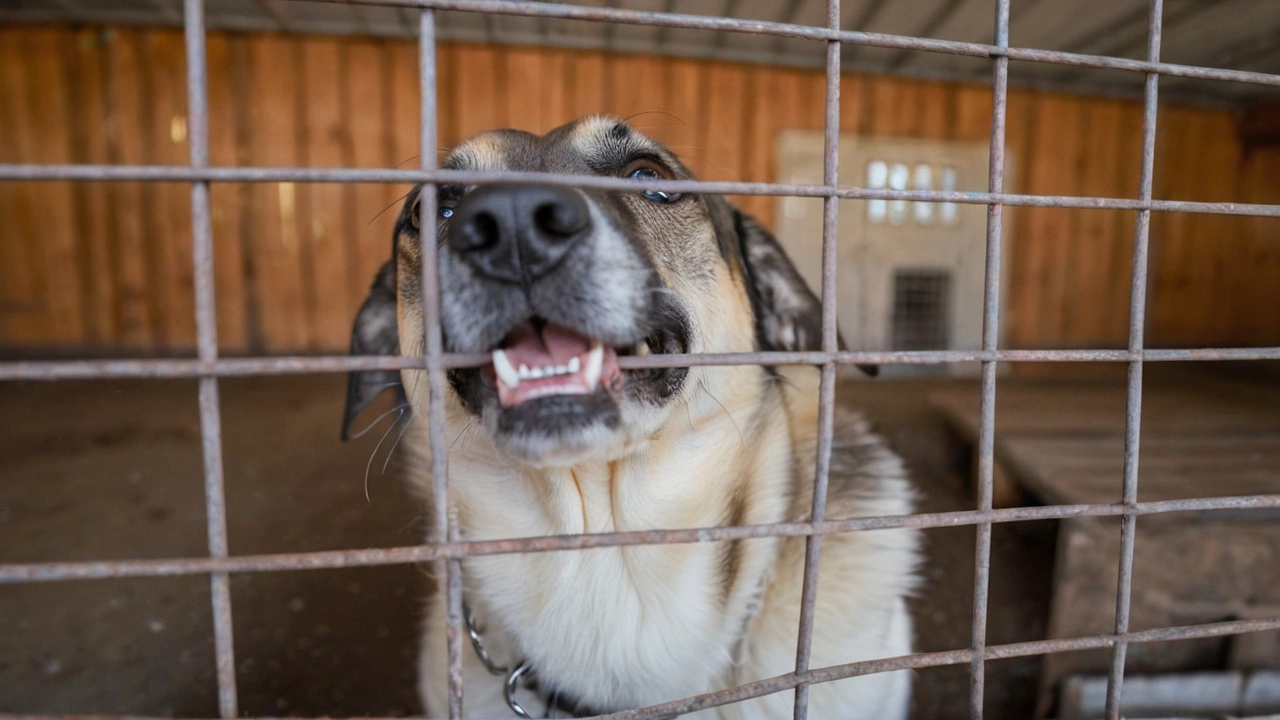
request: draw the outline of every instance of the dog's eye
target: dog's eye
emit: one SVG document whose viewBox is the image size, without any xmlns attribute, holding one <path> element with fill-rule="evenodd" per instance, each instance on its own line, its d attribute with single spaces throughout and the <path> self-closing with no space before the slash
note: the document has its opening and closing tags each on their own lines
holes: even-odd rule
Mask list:
<svg viewBox="0 0 1280 720">
<path fill-rule="evenodd" d="M 652 190 L 642 192 L 643 197 L 654 202 L 665 203 L 673 203 L 677 201 L 682 197 L 682 193 L 674 193 L 663 191 Z M 644 180 L 663 179 L 661 174 L 655 169 L 651 167 L 643 166 L 635 169 L 630 174 L 630 179 Z"/>
<path fill-rule="evenodd" d="M 412 225 L 415 229 L 419 229 L 421 208 L 419 200 L 415 199 L 410 215 L 410 220 Z M 448 219 L 452 217 L 454 213 L 454 208 L 446 205 L 440 205 L 437 212 L 439 219 Z"/>
</svg>

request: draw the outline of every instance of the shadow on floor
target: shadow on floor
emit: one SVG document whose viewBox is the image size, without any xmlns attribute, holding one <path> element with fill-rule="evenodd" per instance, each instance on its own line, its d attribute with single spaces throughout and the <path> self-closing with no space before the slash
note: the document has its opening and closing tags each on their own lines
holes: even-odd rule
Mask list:
<svg viewBox="0 0 1280 720">
<path fill-rule="evenodd" d="M 199 431 L 194 381 L 0 384 L 0 562 L 195 556 L 206 554 Z M 207 578 L 189 577 L 0 586 L 0 712 L 217 716 Z M 373 432 L 350 444 L 337 442 L 344 383 L 341 376 L 238 378 L 222 381 L 225 464 L 231 551 L 235 554 L 414 545 L 423 531 L 418 505 L 382 462 L 394 438 Z M 419 568 L 399 567 L 236 575 L 232 584 L 241 712 L 253 716 L 394 716 L 420 712 L 413 687 L 418 602 L 430 583 Z M 960 381 L 890 380 L 845 383 L 840 399 L 862 408 L 909 463 L 921 490 L 921 511 L 972 509 L 966 452 L 925 404 L 930 391 Z M 993 534 L 989 642 L 998 643 L 1037 639 L 1044 633 L 1055 530 L 1051 523 L 996 526 Z M 971 639 L 974 527 L 929 530 L 925 588 L 914 602 L 918 650 L 931 651 L 968 647 Z M 1033 708 L 1037 658 L 990 663 L 986 683 L 988 717 L 1027 717 Z M 968 717 L 968 666 L 923 669 L 917 677 L 914 715 L 923 719 Z"/>
</svg>

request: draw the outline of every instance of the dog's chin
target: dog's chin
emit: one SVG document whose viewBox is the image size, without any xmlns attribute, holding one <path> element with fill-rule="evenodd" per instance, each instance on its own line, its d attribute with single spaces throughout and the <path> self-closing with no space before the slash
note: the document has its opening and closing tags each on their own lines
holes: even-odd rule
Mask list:
<svg viewBox="0 0 1280 720">
<path fill-rule="evenodd" d="M 622 445 L 621 414 L 615 398 L 609 393 L 602 390 L 591 394 L 577 395 L 554 395 L 527 401 L 513 407 L 502 407 L 496 402 L 489 403 L 484 412 L 485 425 L 498 448 L 518 462 L 534 466 L 567 466 L 594 459 L 609 459 Z"/>
</svg>

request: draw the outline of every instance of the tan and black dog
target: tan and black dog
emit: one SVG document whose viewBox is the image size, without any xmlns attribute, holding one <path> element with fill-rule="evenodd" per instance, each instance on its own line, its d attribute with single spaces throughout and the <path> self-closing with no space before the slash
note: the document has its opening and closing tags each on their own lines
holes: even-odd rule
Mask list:
<svg viewBox="0 0 1280 720">
<path fill-rule="evenodd" d="M 496 185 L 440 187 L 438 228 L 442 327 L 447 352 L 493 354 L 486 367 L 450 371 L 446 413 L 449 447 L 449 501 L 464 538 L 474 540 L 806 520 L 811 503 L 818 413 L 817 369 L 749 366 L 619 370 L 619 355 L 820 349 L 820 305 L 770 233 L 719 196 L 646 191 L 608 192 L 548 186 Z M 473 557 L 464 561 L 464 595 L 491 664 L 524 668 L 515 700 L 531 714 L 589 715 L 654 704 L 790 672 L 794 670 L 805 539 L 762 539 Z M 812 653 L 813 667 L 910 653 L 911 623 L 903 602 L 916 577 L 918 533 L 904 529 L 828 535 L 822 556 Z M 513 130 L 490 131 L 456 147 L 443 167 L 470 170 L 542 171 L 642 179 L 693 177 L 672 152 L 618 120 L 592 116 L 540 136 Z M 392 256 L 355 321 L 353 353 L 423 354 L 417 189 L 400 213 Z M 827 518 L 910 513 L 912 495 L 900 460 L 857 418 L 838 410 Z M 910 693 L 910 673 L 901 670 L 813 686 L 810 717 L 826 720 L 905 717 Z M 431 599 L 421 660 L 421 690 L 428 714 L 440 717 L 447 707 L 443 601 Z M 353 374 L 346 422 L 389 384 L 425 419 L 426 383 L 422 372 Z M 468 648 L 464 666 L 467 718 L 513 717 L 503 685 Z M 794 702 L 790 691 L 703 712 L 707 718 L 788 718 Z M 427 490 L 431 484 L 426 422 L 411 425 L 406 439 L 410 480 Z"/>
</svg>

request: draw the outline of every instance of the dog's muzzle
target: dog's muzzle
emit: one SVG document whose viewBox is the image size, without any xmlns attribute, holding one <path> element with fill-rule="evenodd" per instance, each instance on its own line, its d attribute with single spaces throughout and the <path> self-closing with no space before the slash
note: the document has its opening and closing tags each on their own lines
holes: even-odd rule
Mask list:
<svg viewBox="0 0 1280 720">
<path fill-rule="evenodd" d="M 630 354 L 676 353 L 688 350 L 688 321 L 673 294 L 665 291 L 631 224 L 626 204 L 620 197 L 549 185 L 492 184 L 472 188 L 457 201 L 443 226 L 442 287 L 442 328 L 446 347 L 453 352 L 490 353 L 493 362 L 480 368 L 450 370 L 450 381 L 466 409 L 482 418 L 498 443 L 516 456 L 538 461 L 556 452 L 562 458 L 588 449 L 619 428 L 623 401 L 663 402 L 678 391 L 686 370 L 674 368 L 622 372 L 617 358 Z"/>
</svg>

